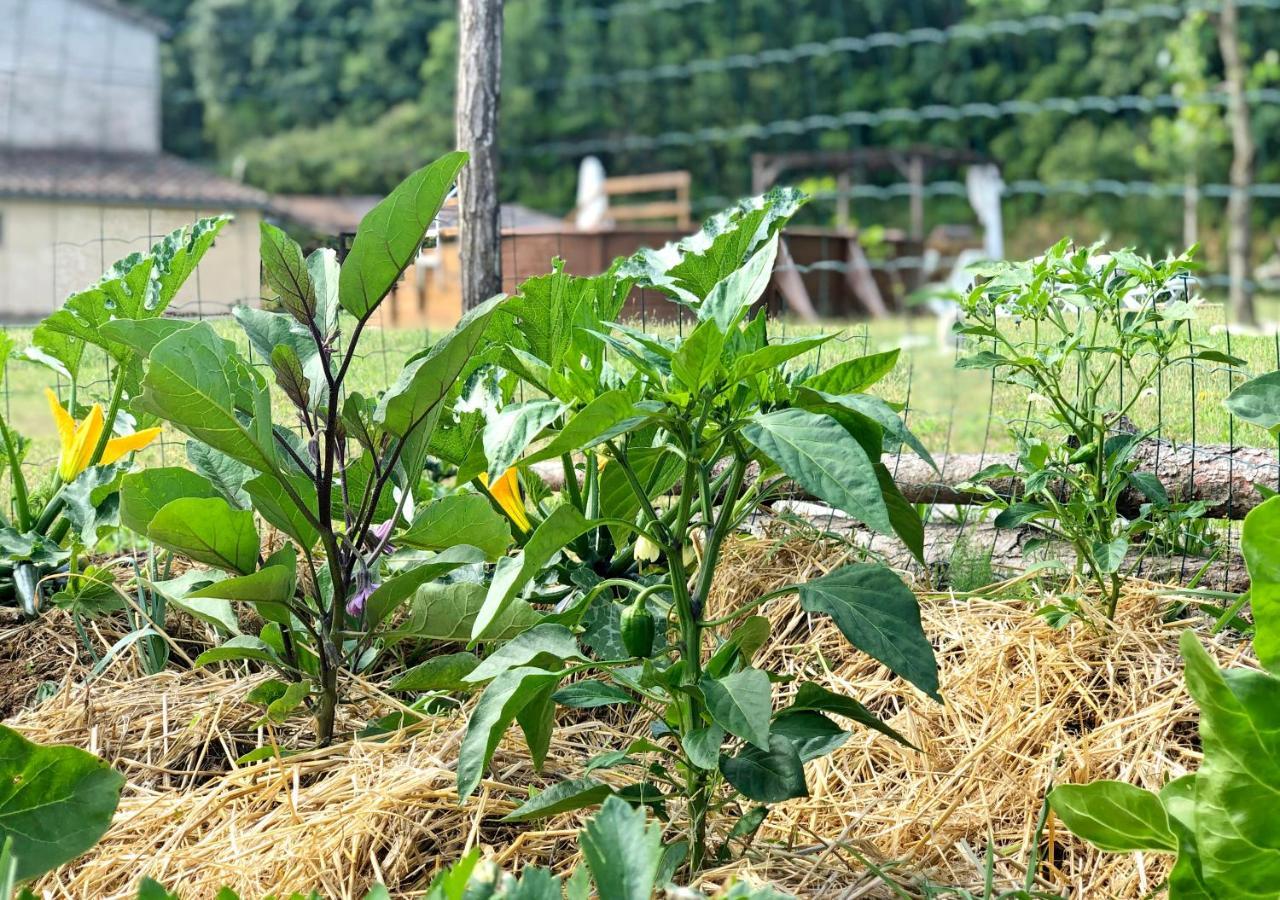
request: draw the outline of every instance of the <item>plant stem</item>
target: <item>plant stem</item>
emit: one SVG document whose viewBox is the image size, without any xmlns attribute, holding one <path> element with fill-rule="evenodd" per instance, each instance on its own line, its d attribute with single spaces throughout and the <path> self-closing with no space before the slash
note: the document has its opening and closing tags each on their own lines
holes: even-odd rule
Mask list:
<svg viewBox="0 0 1280 900">
<path fill-rule="evenodd" d="M 31 525 L 31 518 L 28 495 L 28 489 L 17 452 L 9 429 L 4 419 L 0 416 L 0 435 L 3 439 L 4 447 L 9 464 L 20 533 L 30 530 Z"/>
</svg>

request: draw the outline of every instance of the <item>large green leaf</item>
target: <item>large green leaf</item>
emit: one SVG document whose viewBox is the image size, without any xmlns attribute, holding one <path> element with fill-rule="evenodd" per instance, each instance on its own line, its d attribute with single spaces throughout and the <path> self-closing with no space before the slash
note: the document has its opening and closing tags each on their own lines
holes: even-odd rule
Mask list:
<svg viewBox="0 0 1280 900">
<path fill-rule="evenodd" d="M 281 473 L 280 477 L 270 474 L 262 474 L 245 482 L 243 488 L 250 498 L 258 514 L 271 525 L 293 538 L 305 550 L 310 550 L 319 539 L 319 531 L 314 523 L 318 518 L 318 500 L 314 483 L 304 475 Z M 284 488 L 285 480 L 305 506 L 306 512 Z"/>
<path fill-rule="evenodd" d="M 858 563 L 846 566 L 797 587 L 802 607 L 807 611 L 829 615 L 851 644 L 884 664 L 893 672 L 911 682 L 935 700 L 942 701 L 938 691 L 937 666 L 932 647 L 922 629 L 918 602 L 911 591 L 893 571 L 882 565 Z"/>
<path fill-rule="evenodd" d="M 209 598 L 251 603 L 264 619 L 287 624 L 291 621 L 288 609 L 284 604 L 293 599 L 297 584 L 296 570 L 283 565 L 268 565 L 250 574 L 218 580 L 186 595 L 187 600 Z"/>
<path fill-rule="evenodd" d="M 772 723 L 772 734 L 784 737 L 792 743 L 803 763 L 829 754 L 845 744 L 851 735 L 822 713 L 811 711 L 789 711 L 778 715 Z"/>
<path fill-rule="evenodd" d="M 937 466 L 929 452 L 913 433 L 909 430 L 898 414 L 882 399 L 864 394 L 849 394 L 843 395 L 831 394 L 819 391 L 810 392 L 825 403 L 841 407 L 858 413 L 871 419 L 881 426 L 885 436 L 900 444 L 905 444 L 936 470 Z M 801 394 L 810 391 L 806 388 Z"/>
<path fill-rule="evenodd" d="M 195 665 L 201 667 L 217 662 L 238 661 L 256 661 L 279 665 L 281 661 L 275 650 L 261 638 L 250 635 L 238 635 L 217 646 L 205 651 L 196 658 Z"/>
<path fill-rule="evenodd" d="M 725 334 L 714 320 L 708 320 L 700 323 L 680 344 L 671 361 L 672 374 L 688 393 L 696 395 L 704 388 L 715 383 L 717 374 L 724 371 L 721 356 L 725 341 Z"/>
<path fill-rule="evenodd" d="M 559 669 L 568 660 L 585 660 L 573 634 L 567 627 L 558 624 L 542 623 L 516 636 L 504 644 L 481 662 L 465 679 L 470 683 L 481 683 L 495 678 L 510 669 L 529 666 L 546 669 Z"/>
<path fill-rule="evenodd" d="M 764 803 L 776 803 L 790 799 L 808 796 L 802 761 L 797 749 L 790 739 L 780 734 L 770 736 L 768 751 L 752 745 L 745 746 L 736 757 L 721 757 L 720 769 L 727 781 L 747 798 Z"/>
<path fill-rule="evenodd" d="M 1181 635 L 1180 646 L 1186 665 L 1187 687 L 1201 710 L 1200 734 L 1204 758 L 1195 776 L 1195 810 L 1193 828 L 1202 876 L 1210 894 L 1219 897 L 1273 897 L 1280 880 L 1280 818 L 1275 813 L 1280 804 L 1280 678 L 1249 669 L 1220 670 L 1190 629 Z"/>
<path fill-rule="evenodd" d="M 404 570 L 389 578 L 376 588 L 365 603 L 365 626 L 372 629 L 385 622 L 402 603 L 425 585 L 466 565 L 476 564 L 484 561 L 485 555 L 477 548 L 467 545 L 460 545 L 446 549 L 427 560 Z M 460 635 L 454 641 L 466 636 Z"/>
<path fill-rule="evenodd" d="M 1054 811 L 1074 834 L 1107 851 L 1118 852 L 1141 850 L 1177 852 L 1178 847 L 1165 808 L 1156 794 L 1125 783 L 1114 781 L 1098 781 L 1082 785 L 1061 785 L 1051 792 L 1049 801 Z"/>
<path fill-rule="evenodd" d="M 385 640 L 389 643 L 410 639 L 454 642 L 470 640 L 477 617 L 485 601 L 488 587 L 485 583 L 460 582 L 445 584 L 425 584 L 411 595 L 406 620 L 387 634 Z M 520 600 L 513 600 L 488 626 L 489 640 L 509 639 L 539 622 L 543 616 L 531 606 Z"/>
<path fill-rule="evenodd" d="M 159 342 L 152 351 L 149 368 L 143 382 L 143 393 L 136 404 L 139 409 L 165 419 L 190 436 L 259 471 L 270 472 L 276 468 L 276 454 L 271 424 L 269 395 L 243 358 L 206 323 L 174 334 Z M 245 410 L 246 420 L 237 415 L 236 409 Z"/>
<path fill-rule="evenodd" d="M 480 549 L 488 560 L 495 560 L 505 552 L 512 542 L 512 538 L 509 521 L 494 509 L 485 497 L 474 493 L 448 495 L 431 502 L 417 515 L 409 527 L 395 535 L 395 545 L 435 551 L 443 550 L 456 545 L 469 545 Z"/>
<path fill-rule="evenodd" d="M 1244 521 L 1241 540 L 1241 547 L 1250 579 L 1250 599 L 1255 629 L 1253 644 L 1259 662 L 1272 672 L 1280 673 L 1280 497 L 1272 497 L 1248 513 Z"/>
<path fill-rule="evenodd" d="M 360 321 L 368 318 L 416 256 L 427 231 L 443 205 L 450 189 L 468 157 L 465 152 L 455 151 L 416 171 L 403 181 L 362 219 L 349 252 L 342 265 L 339 286 L 339 301 L 345 310 Z"/>
<path fill-rule="evenodd" d="M 409 669 L 396 678 L 389 686 L 388 690 L 405 692 L 452 691 L 470 690 L 474 687 L 464 679 L 480 662 L 473 654 L 464 652 L 436 655 Z"/>
<path fill-rule="evenodd" d="M 831 416 L 793 408 L 756 416 L 743 430 L 744 436 L 788 475 L 813 495 L 854 517 L 880 533 L 892 533 L 892 525 L 873 462 L 859 443 Z"/>
<path fill-rule="evenodd" d="M 196 561 L 248 575 L 256 569 L 260 543 L 251 510 L 234 510 L 223 498 L 213 498 L 183 498 L 169 502 L 154 515 L 147 529 L 147 536 L 158 545 Z"/>
<path fill-rule="evenodd" d="M 775 235 L 740 268 L 736 268 L 714 286 L 697 309 L 698 319 L 715 321 L 721 332 L 726 333 L 733 329 L 750 308 L 764 293 L 772 277 L 779 239 Z"/>
<path fill-rule="evenodd" d="M 662 826 L 657 823 L 648 824 L 644 807 L 634 808 L 620 798 L 608 797 L 601 809 L 580 832 L 579 839 L 583 855 L 594 879 L 599 897 L 608 900 L 651 900 L 655 889 L 663 857 Z"/>
<path fill-rule="evenodd" d="M 713 720 L 727 731 L 765 750 L 769 749 L 769 729 L 772 712 L 772 692 L 768 674 L 752 667 L 717 679 L 705 674 L 698 683 L 706 702 L 707 709 Z"/>
<path fill-rule="evenodd" d="M 884 734 L 906 746 L 918 749 L 901 734 L 876 716 L 861 703 L 854 698 L 833 692 L 813 682 L 806 682 L 801 684 L 789 707 L 783 713 L 797 713 L 803 711 L 819 711 L 840 715 Z"/>
<path fill-rule="evenodd" d="M 608 438 L 639 427 L 649 418 L 650 412 L 644 408 L 637 406 L 625 389 L 615 389 L 599 395 L 571 417 L 563 429 L 554 435 L 546 445 L 527 456 L 523 462 L 530 463 L 558 457 L 564 454 L 591 448 Z"/>
<path fill-rule="evenodd" d="M 485 689 L 470 719 L 458 756 L 457 783 L 458 793 L 461 800 L 468 798 L 478 786 L 484 769 L 488 764 L 503 734 L 523 708 L 547 688 L 554 688 L 563 675 L 527 666 L 504 671 Z"/>
<path fill-rule="evenodd" d="M 591 529 L 593 525 L 573 506 L 567 504 L 556 508 L 533 532 L 525 545 L 517 555 L 499 560 L 483 606 L 476 619 L 471 637 L 473 641 L 491 637 L 490 628 L 508 605 L 516 599 L 519 593 L 565 545 Z"/>
<path fill-rule="evenodd" d="M 12 840 L 11 851 L 16 863 L 16 878 L 20 881 L 31 879 L 72 860 L 94 846 L 111 824 L 125 779 L 103 759 L 72 746 L 44 746 L 32 743 L 10 728 L 0 725 L 0 846 Z"/>
<path fill-rule="evenodd" d="M 260 225 L 260 254 L 264 278 L 269 287 L 276 293 L 282 307 L 299 322 L 304 324 L 315 321 L 317 308 L 316 289 L 299 245 L 280 229 L 264 221 Z"/>
<path fill-rule="evenodd" d="M 731 375 L 731 382 L 736 382 L 752 377 L 760 373 L 777 369 L 788 361 L 817 348 L 836 337 L 835 333 L 808 337 L 799 337 L 766 345 L 737 359 L 734 363 Z"/>
<path fill-rule="evenodd" d="M 411 360 L 379 400 L 374 416 L 375 421 L 393 435 L 404 437 L 434 414 L 438 414 L 440 407 L 480 344 L 492 315 L 505 298 L 494 297 L 467 312 L 452 331 L 431 347 L 429 351 Z"/>
<path fill-rule="evenodd" d="M 1280 433 L 1280 371 L 1262 375 L 1239 386 L 1232 391 L 1223 403 L 1227 409 L 1238 418 L 1268 430 L 1273 434 Z"/>
<path fill-rule="evenodd" d="M 837 364 L 804 380 L 801 385 L 816 392 L 837 395 L 844 395 L 864 392 L 887 375 L 896 365 L 901 350 L 896 348 L 888 351 L 855 358 Z"/>
<path fill-rule="evenodd" d="M 506 822 L 522 822 L 531 821 L 598 804 L 614 793 L 610 786 L 591 777 L 585 777 L 558 783 L 536 794 L 516 809 L 501 819 Z"/>
<path fill-rule="evenodd" d="M 543 430 L 565 412 L 566 407 L 557 400 L 536 399 L 519 403 L 509 404 L 487 420 L 482 436 L 482 442 L 488 465 L 488 477 L 494 482 L 521 457 L 525 450 Z"/>
</svg>

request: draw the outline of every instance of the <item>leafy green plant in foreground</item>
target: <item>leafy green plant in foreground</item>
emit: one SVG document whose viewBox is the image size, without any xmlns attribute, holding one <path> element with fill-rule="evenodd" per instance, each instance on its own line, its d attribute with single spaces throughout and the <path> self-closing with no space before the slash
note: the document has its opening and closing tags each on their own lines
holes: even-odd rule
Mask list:
<svg viewBox="0 0 1280 900">
<path fill-rule="evenodd" d="M 555 600 L 556 608 L 461 676 L 464 683 L 485 687 L 471 717 L 458 761 L 458 794 L 472 795 L 506 728 L 518 722 L 538 766 L 548 751 L 557 708 L 617 707 L 652 718 L 650 736 L 588 761 L 584 776 L 548 787 L 506 818 L 520 822 L 598 803 L 615 794 L 670 816 L 669 803 L 681 801 L 687 836 L 670 851 L 697 872 L 707 857 L 711 813 L 734 819 L 718 850 L 752 839 L 772 804 L 808 794 L 803 764 L 841 746 L 850 736 L 830 715 L 846 718 L 907 744 L 906 740 L 859 702 L 806 680 L 787 689 L 775 712 L 774 675 L 752 663 L 769 634 L 769 619 L 752 613 L 770 600 L 797 593 L 803 610 L 831 617 L 847 640 L 937 700 L 937 669 L 913 593 L 891 570 L 861 562 L 726 609 L 707 608 L 722 549 L 737 527 L 789 478 L 882 534 L 898 535 L 917 556 L 922 555 L 923 525 L 880 461 L 885 444 L 906 443 L 928 458 L 891 405 L 865 392 L 893 367 L 897 352 L 857 358 L 823 370 L 798 362 L 835 335 L 779 341 L 769 336 L 765 314 L 749 315 L 771 278 L 781 227 L 802 201 L 795 193 L 777 192 L 713 218 L 699 235 L 659 252 L 642 254 L 593 279 L 554 273 L 530 280 L 496 316 L 514 319 L 500 363 L 539 393 L 539 399 L 502 405 L 476 436 L 490 477 L 515 464 L 536 487 L 535 462 L 559 459 L 565 475 L 564 496 L 545 499 L 519 553 L 500 561 L 471 632 L 472 643 L 486 642 L 507 611 L 526 601 Z M 694 320 L 682 338 L 663 340 L 611 320 L 634 284 L 667 292 Z M 594 777 L 603 768 L 632 772 L 634 782 L 618 789 Z"/>
<path fill-rule="evenodd" d="M 1190 253 L 1156 262 L 1126 250 L 1098 258 L 1096 247 L 1073 249 L 1065 239 L 1034 261 L 999 264 L 979 272 L 979 283 L 962 302 L 964 320 L 956 329 L 985 348 L 957 360 L 958 368 L 991 369 L 998 380 L 1025 389 L 1034 400 L 1030 421 L 1010 425 L 1018 450 L 1018 466 L 992 465 L 973 478 L 977 488 L 987 493 L 999 527 L 1033 526 L 1044 536 L 1026 546 L 1066 544 L 1074 551 L 1077 573 L 1087 576 L 1102 594 L 1104 614 L 1113 618 L 1125 577 L 1159 541 L 1148 540 L 1130 553 L 1148 531 L 1158 538 L 1164 534 L 1157 526 L 1174 515 L 1194 519 L 1195 510 L 1170 497 L 1157 477 L 1136 471 L 1134 452 L 1154 432 L 1133 427 L 1127 417 L 1170 364 L 1207 360 L 1236 366 L 1242 361 L 1188 343 L 1186 323 L 1194 317 L 1193 307 L 1181 298 L 1176 283 L 1192 269 Z M 1021 481 L 1021 496 L 1014 499 L 997 494 L 983 483 L 1006 477 Z M 1146 501 L 1134 519 L 1121 515 L 1121 502 L 1127 492 Z M 1070 609 L 1049 609 L 1061 621 Z"/>
<path fill-rule="evenodd" d="M 101 529 L 117 523 L 119 482 L 125 467 L 122 460 L 158 435 L 158 429 L 136 429 L 123 411 L 138 394 L 141 362 L 137 348 L 119 340 L 104 327 L 110 322 L 155 323 L 162 316 L 228 219 L 222 216 L 199 220 L 166 236 L 144 253 L 134 253 L 115 263 L 94 286 L 74 294 L 33 329 L 32 345 L 19 354 L 10 336 L 0 333 L 0 361 L 15 360 L 44 365 L 68 382 L 66 407 L 53 391 L 46 391 L 60 446 L 59 464 L 46 482 L 29 486 L 22 464 L 28 443 L 0 417 L 0 461 L 8 475 L 11 500 L 9 515 L 0 515 L 0 602 L 15 598 L 28 617 L 37 615 L 50 592 L 45 583 L 71 563 L 66 590 L 76 591 L 77 549 L 94 547 Z M 87 388 L 82 377 L 86 354 L 100 350 L 107 355 L 110 394 L 105 411 L 100 403 L 85 404 Z"/>
<path fill-rule="evenodd" d="M 511 539 L 505 519 L 480 496 L 456 496 L 423 503 L 433 492 L 421 484 L 429 448 L 456 381 L 470 367 L 500 296 L 469 312 L 452 332 L 411 358 L 397 377 L 377 398 L 346 390 L 346 380 L 369 320 L 417 251 L 467 156 L 454 152 L 412 174 L 365 217 L 341 267 L 332 251 L 321 249 L 304 259 L 299 246 L 275 227 L 262 225 L 264 274 L 285 312 L 240 308 L 234 314 L 296 416 L 295 422 L 273 423 L 271 390 L 262 372 L 207 324 L 171 319 L 107 323 L 102 330 L 148 359 L 135 411 L 164 420 L 189 436 L 188 455 L 195 469 L 162 466 L 126 476 L 122 489 L 121 521 L 157 545 L 200 565 L 180 577 L 153 584 L 174 602 L 225 632 L 229 639 L 198 657 L 197 664 L 251 659 L 283 674 L 254 692 L 276 722 L 305 705 L 313 710 L 321 743 L 332 739 L 344 672 L 365 670 L 390 639 L 384 633 L 398 607 L 421 586 L 445 574 L 502 555 Z M 231 602 L 249 603 L 266 623 L 258 636 L 240 634 Z M 284 540 L 272 550 L 258 529 L 257 516 L 276 529 Z"/>
</svg>

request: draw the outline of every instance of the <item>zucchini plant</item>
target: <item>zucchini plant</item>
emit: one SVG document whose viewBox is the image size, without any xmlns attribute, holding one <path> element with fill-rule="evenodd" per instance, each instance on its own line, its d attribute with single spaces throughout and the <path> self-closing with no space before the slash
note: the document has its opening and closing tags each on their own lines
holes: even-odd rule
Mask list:
<svg viewBox="0 0 1280 900">
<path fill-rule="evenodd" d="M 29 443 L 0 416 L 0 459 L 8 476 L 11 501 L 8 513 L 0 516 L 0 602 L 15 601 L 29 618 L 37 615 L 51 593 L 47 582 L 70 567 L 69 583 L 62 590 L 77 591 L 77 548 L 93 548 L 100 529 L 117 524 L 118 488 L 128 456 L 158 437 L 159 428 L 140 428 L 123 412 L 138 393 L 142 362 L 135 347 L 118 340 L 105 329 L 108 323 L 155 323 L 162 316 L 229 218 L 222 216 L 199 220 L 164 237 L 146 252 L 134 253 L 116 262 L 95 285 L 75 293 L 33 329 L 32 345 L 20 352 L 8 334 L 0 334 L 0 361 L 19 360 L 41 364 L 59 375 L 67 383 L 66 403 L 52 390 L 45 391 L 59 441 L 59 464 L 42 484 L 29 484 L 22 464 Z M 87 403 L 86 355 L 97 350 L 106 354 L 109 395 L 105 409 L 100 402 Z"/>
<path fill-rule="evenodd" d="M 375 397 L 348 388 L 348 381 L 370 320 L 421 244 L 467 156 L 453 152 L 410 175 L 363 219 L 341 267 L 332 251 L 321 248 L 305 259 L 298 245 L 277 228 L 264 223 L 261 243 L 265 274 L 284 311 L 239 308 L 235 317 L 273 377 L 287 416 L 276 422 L 272 391 L 264 374 L 209 324 L 169 319 L 110 323 L 103 328 L 149 360 L 134 410 L 160 419 L 189 436 L 188 453 L 194 468 L 151 468 L 124 478 L 121 516 L 125 525 L 199 567 L 155 587 L 229 634 L 227 641 L 199 656 L 197 664 L 236 660 L 258 661 L 285 676 L 254 691 L 276 720 L 305 705 L 314 712 L 319 741 L 332 740 L 344 671 L 365 670 L 376 656 L 395 612 L 418 587 L 457 569 L 498 557 L 512 540 L 505 518 L 482 498 L 462 494 L 434 499 L 422 482 L 430 446 L 456 381 L 466 373 L 502 298 L 497 296 L 469 312 L 450 333 L 412 357 L 393 382 Z M 265 623 L 258 635 L 239 634 L 231 602 L 249 603 Z M 281 535 L 274 545 L 263 540 L 259 518 Z"/>
<path fill-rule="evenodd" d="M 980 349 L 957 360 L 959 369 L 991 369 L 997 381 L 1024 389 L 1032 402 L 1027 421 L 1011 422 L 1009 431 L 1017 447 L 1017 467 L 995 464 L 975 475 L 973 487 L 989 495 L 997 527 L 1034 527 L 1041 535 L 1026 545 L 1028 550 L 1064 543 L 1074 551 L 1076 572 L 1097 586 L 1107 618 L 1114 617 L 1124 579 L 1161 540 L 1161 522 L 1176 516 L 1194 522 L 1196 509 L 1169 496 L 1158 477 L 1137 471 L 1136 451 L 1155 431 L 1133 425 L 1128 417 L 1171 365 L 1202 360 L 1236 367 L 1244 361 L 1196 344 L 1188 325 L 1196 316 L 1180 285 L 1193 268 L 1191 252 L 1154 262 L 1125 249 L 1100 257 L 1097 247 L 1075 248 L 1065 239 L 1036 260 L 999 264 L 979 271 L 979 283 L 962 301 L 964 317 L 955 330 L 971 338 Z M 1021 481 L 1017 499 L 998 494 L 985 483 L 1006 477 Z M 1042 610 L 1058 625 L 1080 610 L 1076 602 Z M 1126 491 L 1145 500 L 1138 517 L 1126 518 L 1120 511 Z"/>
<path fill-rule="evenodd" d="M 486 642 L 511 609 L 551 602 L 539 620 L 467 671 L 460 681 L 483 689 L 459 753 L 457 790 L 464 800 L 475 791 L 502 735 L 518 722 L 537 766 L 546 756 L 558 708 L 623 707 L 652 719 L 649 736 L 587 762 L 583 776 L 548 787 L 506 818 L 519 822 L 598 803 L 615 794 L 669 816 L 673 803 L 683 808 L 685 837 L 672 850 L 695 873 L 707 860 L 714 812 L 736 821 L 718 834 L 718 854 L 755 833 L 771 804 L 807 794 L 803 763 L 830 752 L 850 738 L 833 714 L 909 743 L 858 701 L 805 680 L 775 692 L 776 677 L 753 662 L 771 627 L 757 609 L 786 595 L 798 595 L 801 609 L 831 618 L 847 640 L 934 699 L 939 699 L 936 663 L 912 591 L 881 564 L 855 563 L 726 609 L 707 606 L 723 548 L 738 527 L 789 479 L 882 534 L 897 535 L 920 557 L 924 533 L 918 513 L 901 495 L 880 458 L 887 444 L 906 443 L 928 457 L 891 405 L 865 392 L 892 368 L 897 352 L 851 359 L 823 369 L 799 361 L 836 335 L 775 339 L 763 312 L 751 314 L 771 278 L 781 228 L 803 200 L 794 192 L 778 191 L 714 217 L 701 233 L 669 248 L 621 261 L 603 276 L 581 279 L 557 270 L 529 281 L 495 316 L 509 321 L 494 333 L 507 341 L 498 362 L 538 396 L 493 410 L 473 441 L 491 476 L 515 465 L 542 498 L 518 554 L 500 560 L 471 631 L 472 644 Z M 682 338 L 660 337 L 613 320 L 629 290 L 638 284 L 665 291 L 693 320 Z M 547 497 L 533 466 L 543 460 L 560 461 L 565 484 L 559 495 Z M 594 777 L 604 768 L 633 773 L 633 783 L 618 789 Z"/>
</svg>

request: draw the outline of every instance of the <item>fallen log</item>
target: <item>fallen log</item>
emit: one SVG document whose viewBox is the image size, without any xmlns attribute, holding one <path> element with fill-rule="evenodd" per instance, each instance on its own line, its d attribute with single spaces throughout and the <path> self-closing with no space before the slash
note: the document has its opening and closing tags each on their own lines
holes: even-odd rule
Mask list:
<svg viewBox="0 0 1280 900">
<path fill-rule="evenodd" d="M 1206 517 L 1239 520 L 1265 499 L 1256 484 L 1280 488 L 1280 461 L 1275 450 L 1243 447 L 1178 444 L 1160 438 L 1143 441 L 1134 451 L 1138 471 L 1158 476 L 1171 500 L 1184 502 L 1205 501 Z M 1017 468 L 1015 454 L 952 454 L 936 457 L 937 471 L 919 457 L 906 451 L 900 454 L 887 454 L 882 458 L 904 496 L 912 503 L 959 505 L 982 504 L 988 499 L 981 493 L 961 488 L 983 469 L 998 463 Z M 563 469 L 559 461 L 548 461 L 532 467 L 553 491 L 563 487 Z M 1008 477 L 985 482 L 986 486 L 1003 498 L 1014 499 L 1022 492 L 1018 479 Z M 1119 512 L 1130 519 L 1138 516 L 1145 498 L 1131 489 L 1120 498 Z M 815 499 L 797 485 L 788 482 L 779 488 L 779 496 L 795 499 Z M 758 471 L 754 464 L 748 470 L 748 479 Z"/>
</svg>

